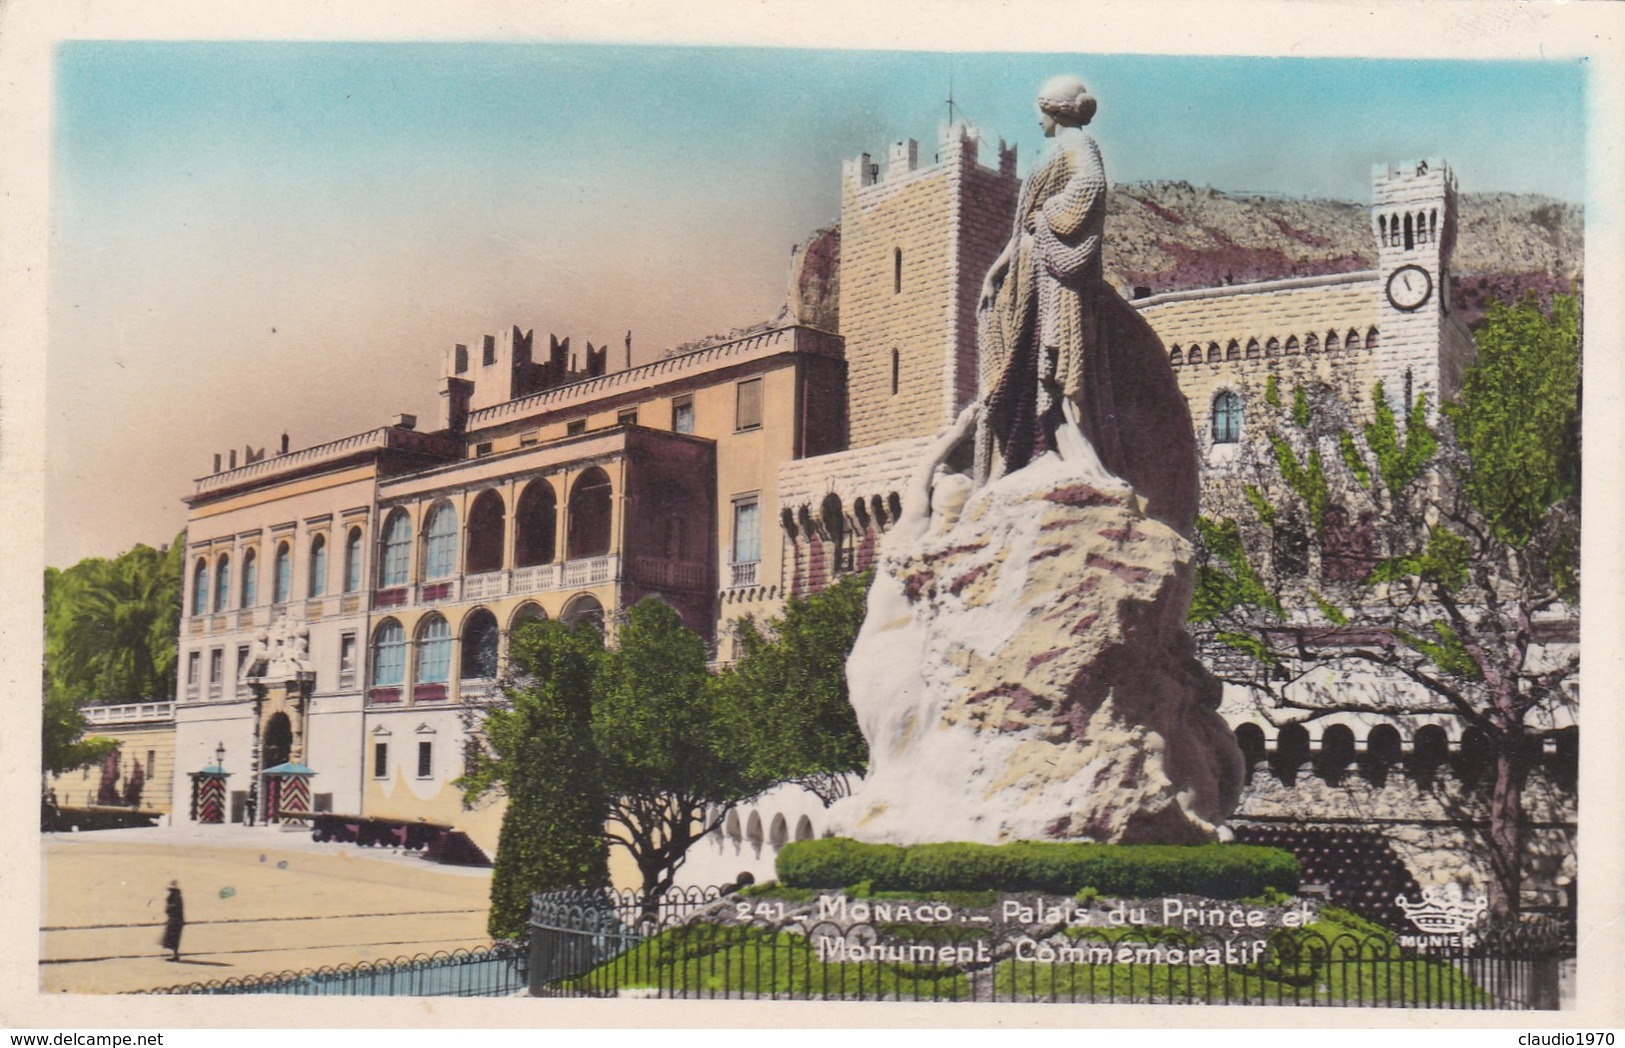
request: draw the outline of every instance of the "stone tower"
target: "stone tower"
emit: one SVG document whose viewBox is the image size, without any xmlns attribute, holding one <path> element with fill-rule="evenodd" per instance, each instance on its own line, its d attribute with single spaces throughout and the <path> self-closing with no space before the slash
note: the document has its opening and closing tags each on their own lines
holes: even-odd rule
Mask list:
<svg viewBox="0 0 1625 1048">
<path fill-rule="evenodd" d="M 848 417 L 851 421 L 850 447 L 860 448 L 935 432 L 977 394 L 975 306 L 984 273 L 1006 243 L 1019 189 L 1015 150 L 1000 143 L 997 170 L 978 165 L 979 136 L 967 124 L 955 123 L 944 128 L 936 161 L 921 167 L 918 143 L 912 139 L 891 145 L 883 168 L 866 154 L 845 163 L 843 178 L 839 323 L 848 365 Z"/>
<path fill-rule="evenodd" d="M 1472 357 L 1471 335 L 1451 311 L 1451 260 L 1456 237 L 1456 182 L 1447 165 L 1437 159 L 1373 166 L 1372 230 L 1377 242 L 1380 292 L 1376 373 L 1395 410 L 1405 410 L 1413 398 L 1425 395 L 1431 408 L 1460 391 L 1464 371 Z"/>
</svg>

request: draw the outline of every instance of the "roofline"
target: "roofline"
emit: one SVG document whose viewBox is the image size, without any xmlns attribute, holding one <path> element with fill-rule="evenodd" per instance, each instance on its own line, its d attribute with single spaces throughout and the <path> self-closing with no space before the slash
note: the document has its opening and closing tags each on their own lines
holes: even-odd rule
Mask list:
<svg viewBox="0 0 1625 1048">
<path fill-rule="evenodd" d="M 394 426 L 383 426 L 315 446 L 262 459 L 255 462 L 195 479 L 196 490 L 181 501 L 190 506 L 266 481 L 290 479 L 303 474 L 328 471 L 349 462 L 366 461 L 392 450 L 431 455 L 449 452 L 453 449 L 442 434 L 423 433 Z"/>
<path fill-rule="evenodd" d="M 799 333 L 804 331 L 816 341 L 829 340 L 839 345 L 844 345 L 839 335 L 806 325 L 791 323 L 766 328 L 710 345 L 706 345 L 649 363 L 537 392 L 469 412 L 465 427 L 467 432 L 489 429 L 549 410 L 561 409 L 569 404 L 598 398 L 620 389 L 654 383 L 659 378 L 677 373 L 702 373 L 750 359 L 797 352 L 840 358 L 839 352 L 819 351 L 801 348 Z M 776 346 L 787 333 L 792 334 L 791 344 L 787 349 Z"/>
<path fill-rule="evenodd" d="M 1174 302 L 1201 300 L 1248 294 L 1269 293 L 1285 290 L 1319 287 L 1378 279 L 1380 270 L 1361 270 L 1343 273 L 1291 278 L 1245 284 L 1231 285 L 1168 292 L 1129 301 L 1137 309 Z"/>
</svg>

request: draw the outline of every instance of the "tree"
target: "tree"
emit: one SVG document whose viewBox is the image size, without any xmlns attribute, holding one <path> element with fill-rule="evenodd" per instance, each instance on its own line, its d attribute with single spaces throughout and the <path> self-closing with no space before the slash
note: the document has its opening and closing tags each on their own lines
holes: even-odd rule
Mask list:
<svg viewBox="0 0 1625 1048">
<path fill-rule="evenodd" d="M 638 867 L 645 906 L 652 906 L 668 890 L 691 845 L 720 826 L 729 809 L 772 783 L 755 772 L 746 739 L 733 730 L 740 722 L 720 713 L 719 692 L 708 684 L 704 644 L 670 606 L 651 597 L 630 608 L 618 630 L 619 647 L 607 656 L 593 697 L 593 734 L 608 802 L 609 819 L 605 831 L 610 846 L 624 849 Z"/>
<path fill-rule="evenodd" d="M 96 736 L 84 738 L 85 719 L 77 703 L 71 696 L 47 689 L 43 706 L 42 731 L 42 771 L 44 776 L 57 775 L 100 762 L 106 754 L 118 745 L 115 739 Z"/>
<path fill-rule="evenodd" d="M 816 794 L 827 806 L 845 794 L 848 774 L 861 774 L 867 765 L 867 747 L 850 703 L 844 667 L 864 619 L 866 594 L 873 575 L 869 572 L 844 578 L 818 593 L 789 599 L 783 618 L 769 623 L 765 631 L 747 618 L 738 625 L 742 655 L 737 665 L 721 672 L 714 681 L 723 711 L 736 721 L 736 736 L 749 741 L 741 755 L 751 781 L 792 782 Z"/>
<path fill-rule="evenodd" d="M 47 568 L 46 647 L 48 672 L 55 687 L 79 700 L 173 698 L 181 601 L 181 563 L 184 536 L 162 551 L 140 544 L 111 560 L 90 557 L 61 573 Z"/>
<path fill-rule="evenodd" d="M 471 750 L 469 772 L 458 781 L 468 804 L 499 788 L 507 797 L 493 873 L 488 931 L 496 939 L 516 939 L 525 933 L 531 894 L 550 889 L 599 886 L 609 883 L 603 825 L 606 808 L 592 736 L 592 691 L 604 654 L 598 632 L 586 624 L 571 630 L 556 621 L 530 621 L 514 633 L 510 650 L 516 678 L 505 687 L 506 707 L 490 710 L 483 724 L 484 745 Z"/>
<path fill-rule="evenodd" d="M 1201 565 L 1192 617 L 1199 646 L 1225 679 L 1259 690 L 1292 719 L 1309 719 L 1348 710 L 1396 715 L 1450 713 L 1486 733 L 1495 755 L 1487 804 L 1491 910 L 1500 917 L 1517 913 L 1523 856 L 1523 778 L 1532 742 L 1558 707 L 1573 703 L 1578 660 L 1571 638 L 1579 601 L 1579 325 L 1575 299 L 1559 297 L 1546 317 L 1532 301 L 1490 309 L 1460 396 L 1435 423 L 1423 399 L 1396 413 L 1380 384 L 1372 392 L 1369 420 L 1355 421 L 1347 394 L 1324 386 L 1299 386 L 1287 405 L 1273 376 L 1262 399 L 1269 406 L 1230 481 L 1213 487 L 1219 513 L 1198 521 Z M 1375 700 L 1295 687 L 1315 667 L 1375 669 L 1389 685 Z M 1293 521 L 1303 528 L 1311 556 L 1301 568 L 1269 547 Z"/>
<path fill-rule="evenodd" d="M 42 712 L 42 771 L 49 776 L 102 761 L 115 742 L 102 738 L 83 739 L 84 720 L 79 708 L 86 703 L 114 699 L 173 698 L 180 610 L 182 534 L 164 551 L 139 544 L 112 560 L 90 557 L 65 570 L 45 569 L 45 631 L 44 700 Z"/>
</svg>

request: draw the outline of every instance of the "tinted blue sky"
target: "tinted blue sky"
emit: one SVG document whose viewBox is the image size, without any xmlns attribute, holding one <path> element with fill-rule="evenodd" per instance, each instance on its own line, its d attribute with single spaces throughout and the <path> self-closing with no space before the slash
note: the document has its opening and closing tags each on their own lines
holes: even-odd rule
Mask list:
<svg viewBox="0 0 1625 1048">
<path fill-rule="evenodd" d="M 771 316 L 782 299 L 790 245 L 838 216 L 840 161 L 912 136 L 930 158 L 952 80 L 958 111 L 990 135 L 1017 143 L 1024 172 L 1043 150 L 1031 102 L 1035 86 L 1058 71 L 1078 72 L 1101 100 L 1094 129 L 1113 180 L 1178 179 L 1219 188 L 1367 200 L 1371 164 L 1428 155 L 1448 158 L 1464 189 L 1536 192 L 1583 201 L 1585 63 L 1455 62 L 768 50 L 497 44 L 198 44 L 73 42 L 59 48 L 55 117 L 47 562 L 167 540 L 184 520 L 179 500 L 218 450 L 271 444 L 287 428 L 297 448 L 369 427 L 402 410 L 434 418 L 436 378 L 449 345 L 510 324 L 617 345 L 630 328 L 640 360 L 676 343 Z M 112 495 L 128 508 L 117 522 L 92 511 Z"/>
</svg>

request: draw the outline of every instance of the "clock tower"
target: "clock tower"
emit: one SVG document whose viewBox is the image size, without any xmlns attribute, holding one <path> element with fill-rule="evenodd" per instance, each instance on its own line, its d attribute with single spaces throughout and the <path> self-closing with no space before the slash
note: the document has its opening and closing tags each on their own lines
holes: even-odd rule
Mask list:
<svg viewBox="0 0 1625 1048">
<path fill-rule="evenodd" d="M 1372 231 L 1376 238 L 1380 288 L 1376 373 L 1394 410 L 1403 413 L 1414 399 L 1425 395 L 1430 409 L 1459 392 L 1463 371 L 1472 358 L 1471 336 L 1453 314 L 1450 298 L 1451 259 L 1456 237 L 1456 180 L 1446 164 L 1438 160 L 1420 160 L 1373 167 Z"/>
</svg>

